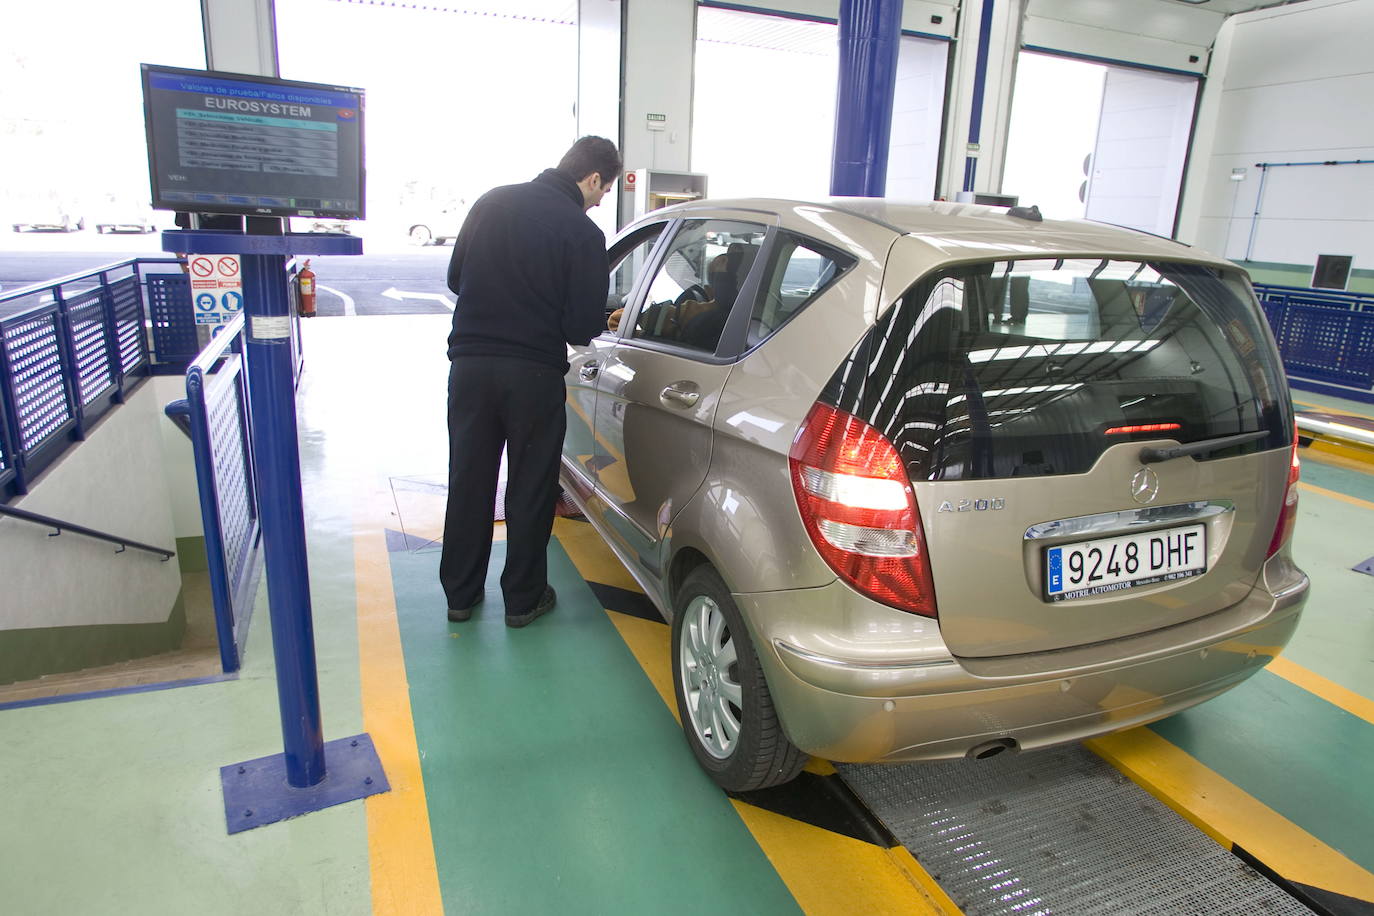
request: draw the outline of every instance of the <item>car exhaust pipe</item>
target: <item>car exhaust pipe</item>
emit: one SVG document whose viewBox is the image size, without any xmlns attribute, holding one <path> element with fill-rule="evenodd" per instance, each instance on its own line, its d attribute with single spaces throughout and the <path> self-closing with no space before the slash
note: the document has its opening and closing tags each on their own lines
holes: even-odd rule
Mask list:
<svg viewBox="0 0 1374 916">
<path fill-rule="evenodd" d="M 971 748 L 966 755 L 969 759 L 983 760 L 996 756 L 1007 750 L 1017 750 L 1016 740 L 1009 738 L 1003 738 L 989 741 Z"/>
</svg>

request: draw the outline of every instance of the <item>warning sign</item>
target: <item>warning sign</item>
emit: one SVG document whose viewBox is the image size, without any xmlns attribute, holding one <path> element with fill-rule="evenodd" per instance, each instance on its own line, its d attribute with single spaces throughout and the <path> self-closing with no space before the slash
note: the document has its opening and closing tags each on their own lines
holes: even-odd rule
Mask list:
<svg viewBox="0 0 1374 916">
<path fill-rule="evenodd" d="M 242 310 L 242 286 L 240 261 L 237 255 L 192 255 L 188 261 L 189 272 L 196 325 L 221 325 L 227 322 Z"/>
</svg>

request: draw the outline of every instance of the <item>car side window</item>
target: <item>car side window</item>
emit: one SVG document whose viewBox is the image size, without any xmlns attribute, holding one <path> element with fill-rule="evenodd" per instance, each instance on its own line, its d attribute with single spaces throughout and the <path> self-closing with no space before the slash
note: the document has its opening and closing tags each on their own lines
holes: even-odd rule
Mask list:
<svg viewBox="0 0 1374 916">
<path fill-rule="evenodd" d="M 784 233 L 778 237 L 762 292 L 754 306 L 748 328 L 746 345 L 751 348 L 766 339 L 814 299 L 841 274 L 856 262 L 852 257 L 799 237 Z"/>
<path fill-rule="evenodd" d="M 766 234 L 766 227 L 757 224 L 719 220 L 694 220 L 685 222 L 675 237 L 650 285 L 644 304 L 637 316 L 631 336 L 636 339 L 663 342 L 706 353 L 714 352 Z"/>
<path fill-rule="evenodd" d="M 611 270 L 606 308 L 608 328 L 613 331 L 617 330 L 630 296 L 640 275 L 647 265 L 650 255 L 666 224 L 657 224 L 644 230 L 623 242 L 612 251 Z"/>
</svg>

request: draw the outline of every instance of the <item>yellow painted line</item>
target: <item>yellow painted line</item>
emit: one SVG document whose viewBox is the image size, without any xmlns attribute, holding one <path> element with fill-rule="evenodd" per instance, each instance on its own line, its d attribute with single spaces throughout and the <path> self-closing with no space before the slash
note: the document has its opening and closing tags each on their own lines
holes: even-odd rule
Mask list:
<svg viewBox="0 0 1374 916">
<path fill-rule="evenodd" d="M 958 914 L 962 912 L 901 846 L 899 853 L 817 827 L 732 799 L 733 805 L 804 912 L 816 916 L 822 914 L 880 916 L 887 914 Z"/>
<path fill-rule="evenodd" d="M 1314 411 L 1340 415 L 1354 416 L 1374 420 L 1374 416 L 1357 410 L 1342 407 L 1340 408 L 1323 405 L 1301 400 L 1293 397 L 1292 401 L 1294 405 Z"/>
<path fill-rule="evenodd" d="M 363 515 L 379 501 L 363 501 L 357 508 L 355 559 L 363 725 L 373 740 L 392 790 L 365 799 L 373 913 L 377 916 L 410 916 L 414 914 L 443 914 L 443 910 L 424 785 L 409 695 L 384 531 L 373 520 L 386 517 L 385 512 Z"/>
<path fill-rule="evenodd" d="M 1085 745 L 1225 847 L 1239 846 L 1287 880 L 1369 901 L 1374 901 L 1374 875 L 1262 803 L 1148 728 L 1138 728 L 1085 741 Z"/>
<path fill-rule="evenodd" d="M 1342 501 L 1366 509 L 1374 509 L 1374 503 L 1342 493 L 1303 482 L 1299 482 L 1299 489 Z"/>
<path fill-rule="evenodd" d="M 1267 666 L 1268 671 L 1374 725 L 1374 701 L 1362 695 L 1301 666 L 1285 657 L 1280 656 L 1273 659 Z"/>
<path fill-rule="evenodd" d="M 1304 448 L 1300 453 L 1302 462 L 1311 462 L 1321 465 L 1340 467 L 1362 473 L 1371 473 L 1370 458 L 1365 456 L 1353 457 L 1342 454 L 1340 449 L 1316 448 L 1318 443 L 1314 442 L 1312 446 Z"/>
<path fill-rule="evenodd" d="M 1374 449 L 1354 444 L 1315 437 L 1307 448 L 1308 453 L 1316 452 L 1319 456 L 1318 460 L 1326 456 L 1339 459 L 1345 464 L 1352 465 L 1355 470 L 1368 472 L 1374 461 Z"/>
<path fill-rule="evenodd" d="M 732 804 L 803 911 L 811 916 L 862 914 L 932 914 L 954 916 L 962 912 L 904 846 L 887 849 L 790 818 L 732 799 Z M 680 723 L 672 675 L 670 628 L 662 623 L 607 610 L 605 612 L 672 715 Z M 555 534 L 584 579 L 643 592 L 589 524 L 555 520 Z M 831 762 L 812 757 L 804 769 L 821 776 L 836 774 Z"/>
</svg>

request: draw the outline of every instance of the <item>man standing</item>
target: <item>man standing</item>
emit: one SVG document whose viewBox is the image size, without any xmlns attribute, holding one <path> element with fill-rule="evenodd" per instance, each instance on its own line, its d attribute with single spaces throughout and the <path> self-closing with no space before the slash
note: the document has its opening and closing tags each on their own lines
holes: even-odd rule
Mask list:
<svg viewBox="0 0 1374 916">
<path fill-rule="evenodd" d="M 501 581 L 507 626 L 522 627 L 553 608 L 557 596 L 547 582 L 546 551 L 559 492 L 558 470 L 566 424 L 564 380 L 568 343 L 584 345 L 604 329 L 609 274 L 604 235 L 585 212 L 599 203 L 621 172 L 621 158 L 610 140 L 591 136 L 578 139 L 554 169 L 547 169 L 530 182 L 494 188 L 474 203 L 457 237 L 446 280 L 457 298 L 447 351 L 451 362 L 448 408 L 449 486 L 440 571 L 450 621 L 466 621 L 483 597 L 490 550 L 500 460 L 504 446 L 509 467 L 506 494 L 507 558 Z"/>
</svg>

